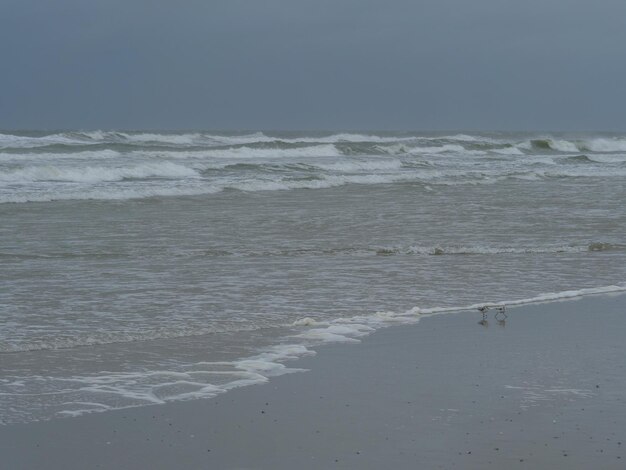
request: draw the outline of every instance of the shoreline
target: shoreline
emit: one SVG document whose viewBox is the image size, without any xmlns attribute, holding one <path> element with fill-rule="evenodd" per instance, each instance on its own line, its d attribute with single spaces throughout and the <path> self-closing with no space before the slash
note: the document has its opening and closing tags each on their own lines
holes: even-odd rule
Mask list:
<svg viewBox="0 0 626 470">
<path fill-rule="evenodd" d="M 196 360 L 177 368 L 163 368 L 152 371 L 126 371 L 117 375 L 117 381 L 102 384 L 94 383 L 91 375 L 83 376 L 71 368 L 82 361 L 67 362 L 66 377 L 71 379 L 77 392 L 83 388 L 92 392 L 83 398 L 71 398 L 62 377 L 58 378 L 62 392 L 68 394 L 68 398 L 56 400 L 57 409 L 50 411 L 51 400 L 45 403 L 46 409 L 28 411 L 24 400 L 16 407 L 11 407 L 11 397 L 19 397 L 17 389 L 12 389 L 4 409 L 13 414 L 0 415 L 0 425 L 20 424 L 145 406 L 160 405 L 193 399 L 210 399 L 238 388 L 265 383 L 287 373 L 301 371 L 293 362 L 316 354 L 316 349 L 339 343 L 356 343 L 379 330 L 400 325 L 413 325 L 430 316 L 460 313 L 469 314 L 481 312 L 506 318 L 506 308 L 580 299 L 588 296 L 625 293 L 626 285 L 617 284 L 544 293 L 531 297 L 443 307 L 416 307 L 398 312 L 386 311 L 325 320 L 303 317 L 282 326 L 284 334 L 276 336 L 264 346 L 252 349 L 238 357 L 207 362 L 205 351 L 208 342 L 212 345 L 215 338 L 205 335 L 191 336 L 186 339 L 194 342 L 199 355 Z M 172 338 L 170 343 L 154 343 L 156 349 L 165 348 L 173 355 L 180 351 L 179 338 Z M 94 350 L 93 354 L 111 353 L 107 348 L 116 347 L 117 343 L 89 346 L 104 349 Z M 163 377 L 159 382 L 133 385 L 150 375 Z M 45 368 L 40 368 L 36 374 L 42 380 L 48 380 Z M 137 342 L 135 348 L 150 350 L 149 342 Z M 45 358 L 47 349 L 27 352 Z M 53 355 L 71 352 L 71 349 L 51 349 Z M 95 376 L 101 378 L 115 373 L 104 372 Z M 118 397 L 111 397 L 111 389 L 115 386 Z M 53 384 L 48 395 L 56 395 Z M 24 379 L 29 377 L 19 377 L 17 383 Z M 92 370 L 98 371 L 96 362 Z M 40 388 L 47 385 L 39 381 Z M 58 357 L 55 362 L 64 364 Z M 53 382 L 57 377 L 50 377 Z"/>
<path fill-rule="evenodd" d="M 418 324 L 382 328 L 355 345 L 328 344 L 314 348 L 318 355 L 286 364 L 309 372 L 276 376 L 267 384 L 236 389 L 212 398 L 88 414 L 73 418 L 0 426 L 0 454 L 7 468 L 376 468 L 486 468 L 623 468 L 626 457 L 626 404 L 622 397 L 626 379 L 620 326 L 626 326 L 622 313 L 626 295 L 610 294 L 519 306 L 509 310 L 505 326 L 489 317 L 489 328 L 478 325 L 480 314 L 423 315 Z"/>
</svg>

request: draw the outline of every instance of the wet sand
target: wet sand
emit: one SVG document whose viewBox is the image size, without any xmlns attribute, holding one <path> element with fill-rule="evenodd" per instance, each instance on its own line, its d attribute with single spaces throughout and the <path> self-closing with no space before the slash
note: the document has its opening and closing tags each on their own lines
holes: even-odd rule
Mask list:
<svg viewBox="0 0 626 470">
<path fill-rule="evenodd" d="M 488 326 L 479 325 L 480 313 L 472 312 L 425 317 L 417 325 L 385 328 L 355 345 L 328 345 L 317 349 L 318 355 L 289 364 L 311 370 L 272 379 L 268 384 L 238 389 L 215 398 L 107 412 L 45 422 L 0 426 L 0 468 L 13 469 L 173 469 L 342 469 L 439 469 L 525 468 L 532 469 L 626 469 L 626 296 L 611 295 L 511 308 L 505 325 L 499 324 L 490 312 Z"/>
</svg>

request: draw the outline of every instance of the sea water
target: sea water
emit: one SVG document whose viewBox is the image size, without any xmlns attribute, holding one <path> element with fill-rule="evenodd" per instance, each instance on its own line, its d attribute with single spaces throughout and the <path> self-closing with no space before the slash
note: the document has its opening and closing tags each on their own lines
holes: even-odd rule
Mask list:
<svg viewBox="0 0 626 470">
<path fill-rule="evenodd" d="M 626 269 L 626 135 L 608 134 L 421 133 L 127 132 L 4 132 L 0 136 L 0 421 L 9 423 L 56 418 L 89 412 L 214 396 L 239 386 L 267 381 L 271 376 L 299 370 L 296 358 L 314 353 L 311 347 L 331 341 L 353 342 L 383 326 L 418 322 L 420 315 L 475 307 L 484 303 L 543 300 L 624 289 Z"/>
</svg>

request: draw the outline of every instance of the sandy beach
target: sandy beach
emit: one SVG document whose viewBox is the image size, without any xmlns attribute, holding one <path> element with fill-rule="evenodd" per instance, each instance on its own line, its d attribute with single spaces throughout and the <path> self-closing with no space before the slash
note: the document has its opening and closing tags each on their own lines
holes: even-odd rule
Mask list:
<svg viewBox="0 0 626 470">
<path fill-rule="evenodd" d="M 310 371 L 277 377 L 266 384 L 238 389 L 215 398 L 97 413 L 71 418 L 0 427 L 0 452 L 3 469 L 163 468 L 214 469 L 441 468 L 623 469 L 626 464 L 626 404 L 624 400 L 626 356 L 623 347 L 625 295 L 610 295 L 510 308 L 505 325 L 496 321 L 490 312 L 488 326 L 479 325 L 480 313 L 470 312 L 424 317 L 417 325 L 386 328 L 353 345 L 329 345 L 318 348 L 316 356 L 289 364 Z"/>
</svg>

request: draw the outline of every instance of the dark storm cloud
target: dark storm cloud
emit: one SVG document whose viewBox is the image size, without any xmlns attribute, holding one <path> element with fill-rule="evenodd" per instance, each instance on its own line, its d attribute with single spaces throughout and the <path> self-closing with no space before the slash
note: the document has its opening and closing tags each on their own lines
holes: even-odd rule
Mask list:
<svg viewBox="0 0 626 470">
<path fill-rule="evenodd" d="M 626 129 L 624 82 L 626 78 L 626 5 L 625 1 L 533 0 L 524 2 L 504 0 L 357 1 L 239 0 L 218 1 L 78 0 L 1 0 L 0 5 L 0 128 L 171 128 L 248 129 L 616 129 Z"/>
</svg>

